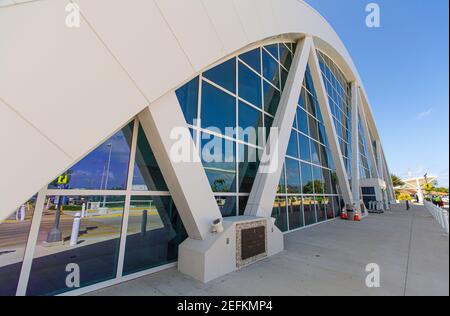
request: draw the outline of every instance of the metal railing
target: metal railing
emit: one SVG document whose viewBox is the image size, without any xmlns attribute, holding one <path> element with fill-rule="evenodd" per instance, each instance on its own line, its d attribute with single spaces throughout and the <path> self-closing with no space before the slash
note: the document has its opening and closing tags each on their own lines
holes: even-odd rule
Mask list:
<svg viewBox="0 0 450 316">
<path fill-rule="evenodd" d="M 424 205 L 428 211 L 429 211 L 439 224 L 440 224 L 447 234 L 449 234 L 449 215 L 448 211 L 441 208 L 428 201 L 424 201 Z"/>
</svg>

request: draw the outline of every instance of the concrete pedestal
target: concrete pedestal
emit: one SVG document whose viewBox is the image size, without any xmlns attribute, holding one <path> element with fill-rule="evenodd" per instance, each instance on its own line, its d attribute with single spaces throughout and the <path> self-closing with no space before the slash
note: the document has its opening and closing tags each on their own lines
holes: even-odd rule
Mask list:
<svg viewBox="0 0 450 316">
<path fill-rule="evenodd" d="M 196 240 L 189 238 L 182 243 L 179 247 L 178 264 L 178 270 L 183 273 L 205 283 L 232 272 L 262 259 L 276 254 L 284 250 L 284 237 L 281 231 L 276 227 L 272 218 L 250 217 L 233 217 L 224 219 L 223 225 L 224 231 L 219 234 L 210 233 L 204 240 Z M 251 228 L 255 226 L 265 226 L 266 238 L 266 242 L 265 253 L 246 260 L 240 260 L 241 246 L 239 231 L 246 228 Z"/>
</svg>

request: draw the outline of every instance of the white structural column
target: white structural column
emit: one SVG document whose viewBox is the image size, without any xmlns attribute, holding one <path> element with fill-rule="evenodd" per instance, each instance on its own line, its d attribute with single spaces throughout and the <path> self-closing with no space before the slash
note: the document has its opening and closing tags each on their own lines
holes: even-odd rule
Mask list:
<svg viewBox="0 0 450 316">
<path fill-rule="evenodd" d="M 351 119 L 353 128 L 352 129 L 352 185 L 352 195 L 355 205 L 359 210 L 360 192 L 360 174 L 359 170 L 360 166 L 360 160 L 359 137 L 359 128 L 358 130 L 359 122 L 359 91 L 358 87 L 357 82 L 353 81 L 351 84 L 351 89 L 352 97 L 351 101 L 352 111 L 352 115 Z"/>
<path fill-rule="evenodd" d="M 309 64 L 313 81 L 324 123 L 327 136 L 328 136 L 330 149 L 332 153 L 334 163 L 336 168 L 336 172 L 344 201 L 348 205 L 353 205 L 353 199 L 343 158 L 332 116 L 326 89 L 324 83 L 321 73 L 316 51 L 314 43 L 313 45 L 309 60 Z"/>
<path fill-rule="evenodd" d="M 204 240 L 209 233 L 213 221 L 222 217 L 203 167 L 188 128 L 178 100 L 174 92 L 170 92 L 143 110 L 138 116 L 144 131 L 150 144 L 181 218 L 188 234 L 191 239 Z M 175 148 L 182 149 L 187 156 L 183 160 L 173 156 Z"/>
<path fill-rule="evenodd" d="M 270 217 L 272 213 L 274 201 L 277 191 L 291 132 L 296 113 L 297 106 L 300 95 L 309 57 L 313 43 L 311 37 L 306 37 L 299 42 L 287 80 L 272 127 L 270 138 L 265 147 L 265 156 L 262 160 L 267 162 L 260 165 L 249 199 L 244 215 L 251 216 Z M 277 138 L 272 134 L 277 131 Z"/>
<path fill-rule="evenodd" d="M 391 204 L 394 204 L 396 199 L 395 194 L 394 188 L 392 180 L 391 175 L 386 159 L 383 148 L 382 150 L 383 160 L 385 168 L 387 174 L 387 178 L 386 180 L 388 197 Z"/>
<path fill-rule="evenodd" d="M 372 170 L 372 177 L 375 177 L 380 178 L 379 168 L 378 168 L 376 159 L 375 154 L 373 148 L 373 140 L 371 139 L 369 127 L 366 114 L 364 101 L 362 97 L 362 94 L 360 92 L 359 97 L 360 104 L 359 109 L 362 122 L 361 121 L 362 125 L 366 139 L 368 150 L 369 158 L 371 162 Z"/>
</svg>

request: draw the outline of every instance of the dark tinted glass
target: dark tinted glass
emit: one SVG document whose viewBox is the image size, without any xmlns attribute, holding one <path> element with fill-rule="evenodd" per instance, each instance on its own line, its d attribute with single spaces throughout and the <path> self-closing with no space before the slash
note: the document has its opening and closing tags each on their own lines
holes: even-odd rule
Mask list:
<svg viewBox="0 0 450 316">
<path fill-rule="evenodd" d="M 197 118 L 198 114 L 198 106 L 199 84 L 199 78 L 197 77 L 177 90 L 176 93 L 179 102 L 186 119 L 187 123 L 193 125 L 193 121 Z"/>
<path fill-rule="evenodd" d="M 300 197 L 288 197 L 288 203 L 289 225 L 289 229 L 291 230 L 303 227 L 304 226 L 303 219 L 303 213 L 302 198 Z"/>
<path fill-rule="evenodd" d="M 316 215 L 315 204 L 316 202 L 313 197 L 304 197 L 303 200 L 303 204 L 305 220 L 305 225 L 311 225 L 317 222 Z"/>
<path fill-rule="evenodd" d="M 271 85 L 266 82 L 264 82 L 264 107 L 265 111 L 274 116 L 276 115 L 281 97 L 281 93 Z"/>
<path fill-rule="evenodd" d="M 286 205 L 286 201 L 285 197 L 276 197 L 274 203 L 274 205 L 272 213 L 272 217 L 276 219 L 275 224 L 279 229 L 283 232 L 287 231 L 288 227 L 287 226 L 287 216 Z"/>
<path fill-rule="evenodd" d="M 299 134 L 300 152 L 300 159 L 306 161 L 311 161 L 310 144 L 310 139 L 302 134 Z"/>
<path fill-rule="evenodd" d="M 142 127 L 140 125 L 138 136 L 136 154 L 136 159 L 133 178 L 133 190 L 138 191 L 168 191 L 166 184 L 159 167 Z"/>
<path fill-rule="evenodd" d="M 258 138 L 260 130 L 263 126 L 263 121 L 262 123 L 263 117 L 262 112 L 248 105 L 241 101 L 239 103 L 239 139 L 246 142 L 256 145 L 258 144 Z"/>
<path fill-rule="evenodd" d="M 234 196 L 216 196 L 215 198 L 220 210 L 223 217 L 226 217 L 237 216 L 236 209 L 236 197 Z"/>
<path fill-rule="evenodd" d="M 243 64 L 239 62 L 239 96 L 257 107 L 262 108 L 261 76 L 260 77 Z"/>
<path fill-rule="evenodd" d="M 286 161 L 286 169 L 287 189 L 287 193 L 301 193 L 300 171 L 299 162 L 295 160 L 287 158 Z"/>
<path fill-rule="evenodd" d="M 279 66 L 278 62 L 265 51 L 263 50 L 262 54 L 263 64 L 263 76 L 276 87 L 279 87 L 279 77 L 280 79 L 279 70 Z"/>
<path fill-rule="evenodd" d="M 301 171 L 303 190 L 303 194 L 312 194 L 314 193 L 313 189 L 313 185 L 312 170 L 311 165 L 306 163 L 301 163 Z"/>
<path fill-rule="evenodd" d="M 288 155 L 295 158 L 299 158 L 298 149 L 298 141 L 297 137 L 298 133 L 294 130 L 292 130 L 288 146 L 287 155 Z"/>
<path fill-rule="evenodd" d="M 243 61 L 248 65 L 253 68 L 256 72 L 261 73 L 261 50 L 262 49 L 258 48 L 257 49 L 250 51 L 239 56 L 239 58 Z"/>
<path fill-rule="evenodd" d="M 227 127 L 234 128 L 236 127 L 236 105 L 235 98 L 205 82 L 204 81 L 202 91 L 202 106 L 201 110 L 202 128 L 210 128 L 212 127 L 220 129 L 224 135 Z"/>
<path fill-rule="evenodd" d="M 236 93 L 236 58 L 234 58 L 221 64 L 203 73 L 203 76 L 231 92 Z"/>
<path fill-rule="evenodd" d="M 180 218 L 173 202 L 171 198 L 158 196 L 151 197 L 145 196 L 135 196 L 131 198 L 130 212 L 128 222 L 125 253 L 123 272 L 126 275 L 155 267 L 161 265 L 176 261 L 178 256 L 178 246 L 187 236 Z"/>
<path fill-rule="evenodd" d="M 239 191 L 242 193 L 250 193 L 258 170 L 259 164 L 259 159 L 257 159 L 257 150 L 252 147 L 247 146 L 243 145 L 239 145 Z"/>
</svg>

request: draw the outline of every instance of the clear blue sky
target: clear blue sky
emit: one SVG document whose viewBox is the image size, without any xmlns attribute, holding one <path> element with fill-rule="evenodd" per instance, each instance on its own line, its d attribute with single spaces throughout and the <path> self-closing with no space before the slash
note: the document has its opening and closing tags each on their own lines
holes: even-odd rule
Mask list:
<svg viewBox="0 0 450 316">
<path fill-rule="evenodd" d="M 409 174 L 420 176 L 427 173 L 439 176 L 439 185 L 449 186 L 449 34 L 449 0 L 443 0 L 365 0 L 307 0 L 307 2 L 324 16 L 334 28 L 346 45 L 358 69 L 371 102 L 391 172 L 405 178 Z M 365 7 L 370 2 L 378 3 L 381 10 L 381 27 L 377 29 L 367 27 L 365 23 L 366 14 Z"/>
</svg>

